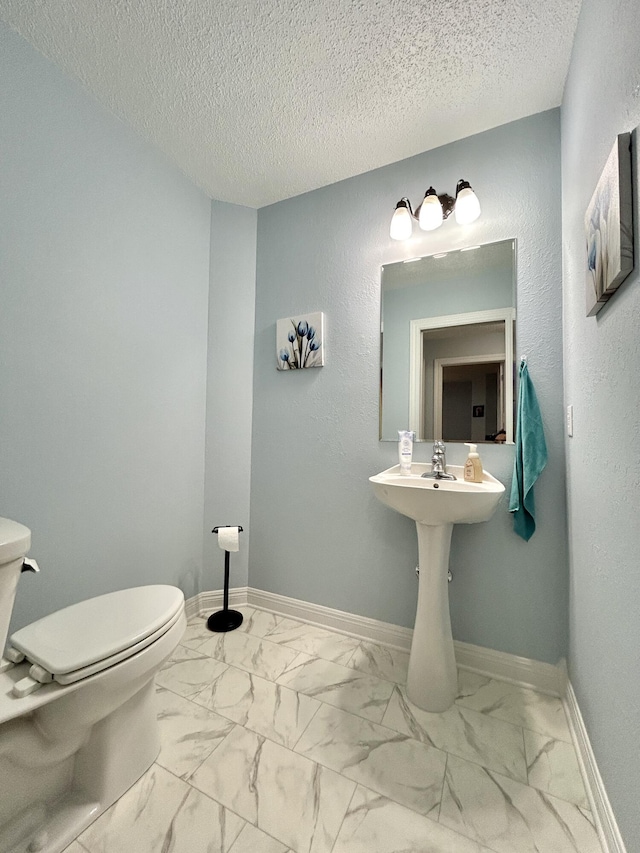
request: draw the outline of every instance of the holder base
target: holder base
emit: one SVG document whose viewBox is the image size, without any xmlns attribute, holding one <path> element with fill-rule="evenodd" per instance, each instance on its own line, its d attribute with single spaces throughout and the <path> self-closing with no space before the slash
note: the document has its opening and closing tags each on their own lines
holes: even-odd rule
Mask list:
<svg viewBox="0 0 640 853">
<path fill-rule="evenodd" d="M 243 615 L 237 611 L 229 609 L 225 610 L 223 609 L 210 615 L 207 621 L 207 627 L 210 631 L 217 632 L 228 632 L 236 629 L 243 623 Z"/>
</svg>

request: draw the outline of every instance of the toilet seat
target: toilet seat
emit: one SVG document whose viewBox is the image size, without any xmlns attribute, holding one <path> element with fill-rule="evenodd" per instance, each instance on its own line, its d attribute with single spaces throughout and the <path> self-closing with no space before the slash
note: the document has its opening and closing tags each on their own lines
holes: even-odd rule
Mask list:
<svg viewBox="0 0 640 853">
<path fill-rule="evenodd" d="M 118 591 L 84 601 L 51 614 L 14 633 L 10 640 L 10 647 L 33 664 L 31 674 L 36 682 L 43 684 L 54 680 L 63 685 L 71 684 L 116 664 L 150 645 L 170 629 L 180 619 L 184 605 L 184 596 L 178 588 L 164 585 L 152 585 Z"/>
</svg>

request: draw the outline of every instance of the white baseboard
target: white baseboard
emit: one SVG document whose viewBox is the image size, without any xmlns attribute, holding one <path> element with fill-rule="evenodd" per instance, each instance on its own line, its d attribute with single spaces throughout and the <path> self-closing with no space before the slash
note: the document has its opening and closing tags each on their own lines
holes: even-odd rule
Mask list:
<svg viewBox="0 0 640 853">
<path fill-rule="evenodd" d="M 188 619 L 206 613 L 212 613 L 222 608 L 223 602 L 223 590 L 215 590 L 202 592 L 186 600 L 185 612 Z M 229 604 L 232 608 L 247 604 L 247 587 L 229 589 Z"/>
<path fill-rule="evenodd" d="M 587 731 L 572 685 L 568 681 L 564 701 L 564 705 L 572 737 L 577 753 L 580 766 L 602 848 L 604 853 L 626 853 L 625 845 L 618 828 L 617 823 L 602 780 L 590 742 Z"/>
<path fill-rule="evenodd" d="M 399 649 L 409 651 L 413 632 L 408 628 L 263 591 L 248 587 L 248 604 L 269 611 L 322 627 L 327 627 L 345 634 Z M 566 680 L 561 669 L 553 665 L 461 642 L 454 641 L 456 660 L 459 666 L 491 677 L 509 681 L 557 696 L 563 696 Z"/>
<path fill-rule="evenodd" d="M 248 605 L 317 626 L 331 629 L 352 637 L 406 651 L 410 650 L 412 635 L 411 629 L 320 605 L 249 587 L 230 589 L 229 600 L 231 606 Z M 566 683 L 566 675 L 561 667 L 462 642 L 454 641 L 457 664 L 462 667 L 495 678 L 508 681 L 556 696 L 563 696 Z M 201 593 L 189 600 L 187 607 L 187 617 L 209 610 L 213 611 L 222 607 L 222 590 Z"/>
<path fill-rule="evenodd" d="M 408 651 L 411 643 L 412 630 L 407 628 L 346 612 L 249 587 L 248 592 L 248 604 L 280 615 L 284 615 L 317 626 L 331 629 L 350 636 Z"/>
<path fill-rule="evenodd" d="M 454 640 L 456 662 L 460 667 L 504 681 L 510 682 L 558 697 L 563 697 L 566 689 L 566 675 L 561 667 L 547 663 Z"/>
</svg>

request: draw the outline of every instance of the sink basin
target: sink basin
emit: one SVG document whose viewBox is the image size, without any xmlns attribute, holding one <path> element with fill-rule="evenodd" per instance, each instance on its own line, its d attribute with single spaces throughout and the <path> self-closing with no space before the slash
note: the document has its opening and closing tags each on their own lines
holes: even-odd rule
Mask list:
<svg viewBox="0 0 640 853">
<path fill-rule="evenodd" d="M 456 476 L 457 480 L 438 480 L 422 478 L 421 474 L 430 470 L 431 466 L 425 463 L 413 463 L 410 476 L 401 475 L 399 464 L 369 478 L 376 496 L 381 502 L 400 513 L 422 524 L 435 525 L 450 523 L 474 523 L 488 520 L 492 515 L 505 489 L 503 484 L 485 471 L 482 483 L 471 483 L 464 481 L 464 466 L 447 465 L 447 471 Z"/>
<path fill-rule="evenodd" d="M 419 573 L 417 608 L 410 655 L 407 683 L 407 696 L 414 704 L 426 711 L 443 712 L 453 704 L 457 688 L 457 673 L 450 619 L 447 577 L 452 530 L 455 523 L 468 524 L 487 521 L 495 511 L 505 488 L 499 481 L 484 470 L 482 483 L 464 482 L 463 466 L 447 466 L 447 470 L 455 476 L 457 480 L 436 480 L 420 476 L 431 469 L 427 463 L 412 463 L 410 476 L 402 476 L 398 465 L 369 478 L 377 498 L 385 505 L 415 521 L 418 537 Z"/>
</svg>

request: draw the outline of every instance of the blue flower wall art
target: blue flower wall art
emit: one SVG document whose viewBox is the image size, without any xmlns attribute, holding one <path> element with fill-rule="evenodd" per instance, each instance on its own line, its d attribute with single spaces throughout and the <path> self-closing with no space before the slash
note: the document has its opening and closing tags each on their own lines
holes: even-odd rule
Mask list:
<svg viewBox="0 0 640 853">
<path fill-rule="evenodd" d="M 315 367 L 322 367 L 324 363 L 324 316 L 322 312 L 281 319 L 278 320 L 276 326 L 276 342 L 277 370 L 291 370 Z"/>
<path fill-rule="evenodd" d="M 631 174 L 630 133 L 619 135 L 607 161 L 585 215 L 586 254 L 587 258 L 586 307 L 588 316 L 594 316 L 610 298 L 633 268 L 632 191 Z"/>
</svg>

